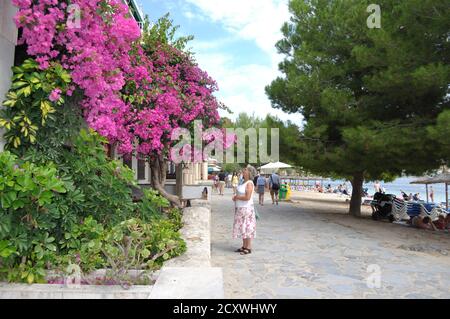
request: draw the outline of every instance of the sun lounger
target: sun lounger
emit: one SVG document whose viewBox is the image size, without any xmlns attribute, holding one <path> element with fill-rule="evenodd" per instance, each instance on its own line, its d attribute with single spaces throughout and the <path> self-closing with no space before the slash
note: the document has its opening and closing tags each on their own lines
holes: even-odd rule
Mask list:
<svg viewBox="0 0 450 319">
<path fill-rule="evenodd" d="M 409 203 L 397 198 L 393 198 L 392 211 L 392 216 L 393 214 L 395 220 L 397 221 L 408 220 L 410 219 L 410 215 L 408 213 L 408 209 Z"/>
<path fill-rule="evenodd" d="M 428 205 L 428 207 L 425 205 L 420 203 L 419 205 L 420 205 L 421 214 L 425 216 L 429 216 L 431 219 L 433 221 L 438 219 L 440 214 L 446 214 L 448 213 L 445 209 L 438 206 L 434 206 Z"/>
</svg>

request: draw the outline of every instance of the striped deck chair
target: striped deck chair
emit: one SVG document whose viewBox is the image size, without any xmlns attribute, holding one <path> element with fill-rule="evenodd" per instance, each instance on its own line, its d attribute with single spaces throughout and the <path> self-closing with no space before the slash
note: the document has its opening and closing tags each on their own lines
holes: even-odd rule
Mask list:
<svg viewBox="0 0 450 319">
<path fill-rule="evenodd" d="M 392 210 L 392 214 L 394 218 L 397 221 L 408 220 L 411 218 L 408 214 L 408 203 L 400 199 L 396 198 L 393 199 Z"/>
<path fill-rule="evenodd" d="M 420 206 L 421 214 L 424 216 L 428 216 L 430 217 L 432 221 L 434 221 L 438 219 L 440 214 L 446 214 L 448 213 L 446 210 L 439 206 L 436 206 L 434 207 L 430 210 L 427 209 L 424 204 L 419 204 Z"/>
</svg>

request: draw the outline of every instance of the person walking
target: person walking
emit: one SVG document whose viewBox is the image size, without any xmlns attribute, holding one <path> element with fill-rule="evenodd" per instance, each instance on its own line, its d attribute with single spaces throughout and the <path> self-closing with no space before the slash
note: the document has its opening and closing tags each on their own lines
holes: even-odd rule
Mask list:
<svg viewBox="0 0 450 319">
<path fill-rule="evenodd" d="M 266 177 L 260 174 L 257 179 L 256 183 L 257 191 L 259 195 L 259 204 L 262 206 L 264 206 L 264 198 L 265 192 L 267 185 Z"/>
<path fill-rule="evenodd" d="M 233 173 L 232 182 L 233 194 L 236 194 L 236 191 L 239 184 L 239 179 L 236 173 Z"/>
<path fill-rule="evenodd" d="M 278 174 L 274 173 L 272 174 L 271 175 L 269 180 L 271 199 L 272 197 L 272 203 L 274 206 L 275 202 L 277 206 L 278 204 L 278 200 L 280 185 L 280 178 Z"/>
<path fill-rule="evenodd" d="M 242 255 L 246 255 L 252 253 L 252 239 L 254 239 L 256 234 L 256 217 L 253 199 L 254 188 L 253 179 L 256 174 L 256 169 L 250 165 L 244 168 L 242 173 L 244 182 L 237 187 L 237 192 L 232 199 L 235 203 L 235 212 L 233 228 L 233 238 L 241 238 L 243 242 L 241 247 L 235 251 L 238 252 Z"/>
<path fill-rule="evenodd" d="M 379 181 L 377 181 L 379 180 L 375 181 L 374 186 L 374 192 L 376 193 L 380 193 L 381 191 L 381 185 Z"/>
<path fill-rule="evenodd" d="M 232 186 L 232 174 L 230 173 L 227 174 L 226 185 L 227 183 L 226 187 L 228 188 L 231 188 Z"/>
<path fill-rule="evenodd" d="M 258 170 L 257 175 L 254 176 L 253 181 L 254 185 L 257 185 L 257 180 L 259 177 L 261 173 L 260 173 Z"/>
<path fill-rule="evenodd" d="M 214 174 L 213 179 L 213 188 L 216 193 L 219 193 L 219 178 L 217 174 Z"/>
<path fill-rule="evenodd" d="M 219 194 L 223 196 L 224 195 L 224 191 L 226 180 L 226 175 L 224 171 L 222 169 L 221 172 L 219 174 Z"/>
</svg>

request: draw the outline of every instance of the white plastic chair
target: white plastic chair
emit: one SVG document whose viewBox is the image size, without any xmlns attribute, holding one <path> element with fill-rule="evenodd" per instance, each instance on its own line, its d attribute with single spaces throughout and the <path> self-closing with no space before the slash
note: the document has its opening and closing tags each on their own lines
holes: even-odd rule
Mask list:
<svg viewBox="0 0 450 319">
<path fill-rule="evenodd" d="M 395 220 L 398 221 L 407 220 L 411 219 L 407 212 L 408 210 L 408 203 L 404 201 L 397 198 L 394 198 L 392 206 L 392 216 L 393 214 Z"/>
<path fill-rule="evenodd" d="M 441 207 L 437 206 L 433 207 L 431 211 L 428 211 L 426 207 L 422 204 L 418 204 L 420 205 L 421 214 L 424 216 L 426 216 L 430 217 L 432 221 L 434 221 L 438 219 L 440 214 L 447 214 L 448 212 L 444 209 Z"/>
</svg>

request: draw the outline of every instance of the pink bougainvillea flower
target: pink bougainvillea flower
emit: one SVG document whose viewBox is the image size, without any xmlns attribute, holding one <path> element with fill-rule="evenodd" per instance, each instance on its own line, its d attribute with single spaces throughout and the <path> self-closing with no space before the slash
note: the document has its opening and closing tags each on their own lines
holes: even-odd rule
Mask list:
<svg viewBox="0 0 450 319">
<path fill-rule="evenodd" d="M 171 46 L 160 45 L 150 48 L 143 47 L 140 40 L 141 32 L 137 22 L 130 16 L 128 6 L 121 0 L 73 0 L 69 1 L 47 0 L 34 1 L 28 0 L 12 0 L 19 9 L 14 20 L 17 26 L 22 29 L 20 43 L 27 44 L 27 53 L 35 58 L 41 69 L 46 69 L 54 62 L 58 62 L 70 73 L 72 81 L 71 86 L 65 94 L 70 97 L 75 91 L 84 95 L 80 104 L 85 119 L 89 126 L 108 139 L 111 144 L 117 145 L 119 153 L 148 156 L 164 154 L 174 145 L 170 138 L 173 131 L 180 127 L 192 129 L 192 122 L 199 119 L 206 130 L 220 121 L 218 110 L 221 106 L 213 94 L 218 90 L 217 83 L 204 71 L 200 69 L 190 56 Z M 73 23 L 73 12 L 68 12 L 67 7 L 69 3 L 80 9 L 80 21 Z M 59 100 L 63 93 L 59 88 L 50 93 L 49 99 L 54 102 Z"/>
<path fill-rule="evenodd" d="M 57 88 L 53 90 L 49 96 L 49 100 L 53 102 L 54 102 L 58 101 L 61 97 L 61 95 L 62 91 L 58 88 Z"/>
</svg>

